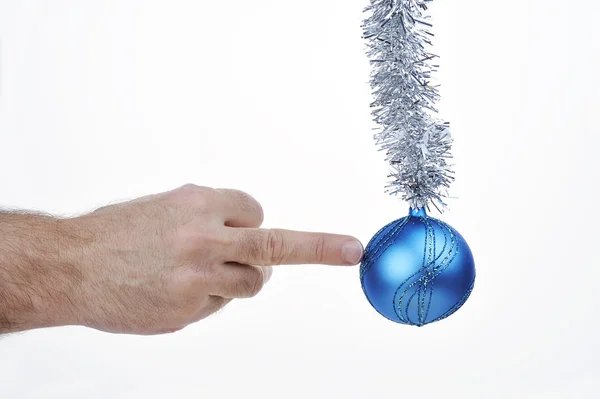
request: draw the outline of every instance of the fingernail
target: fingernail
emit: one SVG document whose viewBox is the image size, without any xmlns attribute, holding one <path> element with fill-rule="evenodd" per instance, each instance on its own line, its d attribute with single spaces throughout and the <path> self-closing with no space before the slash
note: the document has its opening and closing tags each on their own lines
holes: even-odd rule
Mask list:
<svg viewBox="0 0 600 399">
<path fill-rule="evenodd" d="M 364 250 L 362 244 L 358 241 L 350 241 L 343 244 L 341 252 L 342 257 L 344 261 L 350 264 L 354 265 L 358 263 L 362 259 Z"/>
<path fill-rule="evenodd" d="M 264 283 L 266 284 L 270 279 L 272 275 L 273 271 L 272 267 L 270 266 L 263 266 L 263 273 Z"/>
</svg>

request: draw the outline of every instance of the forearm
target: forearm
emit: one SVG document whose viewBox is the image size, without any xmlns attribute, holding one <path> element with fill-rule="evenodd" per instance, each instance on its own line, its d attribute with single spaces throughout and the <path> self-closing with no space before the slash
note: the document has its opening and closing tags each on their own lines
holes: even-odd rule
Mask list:
<svg viewBox="0 0 600 399">
<path fill-rule="evenodd" d="M 32 214 L 0 212 L 0 333 L 4 333 L 69 324 L 72 316 L 69 304 L 73 302 L 73 294 L 77 289 L 80 272 L 71 262 L 64 262 L 61 255 L 64 240 L 60 220 L 47 216 Z"/>
</svg>

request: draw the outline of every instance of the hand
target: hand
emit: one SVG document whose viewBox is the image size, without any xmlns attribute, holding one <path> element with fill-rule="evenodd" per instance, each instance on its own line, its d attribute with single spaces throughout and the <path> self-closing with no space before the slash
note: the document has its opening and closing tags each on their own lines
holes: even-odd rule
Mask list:
<svg viewBox="0 0 600 399">
<path fill-rule="evenodd" d="M 260 203 L 241 191 L 187 185 L 172 191 L 102 208 L 86 216 L 61 221 L 60 262 L 77 266 L 80 271 L 71 302 L 71 324 L 79 324 L 105 331 L 119 333 L 156 334 L 176 331 L 217 311 L 234 298 L 247 298 L 257 294 L 271 275 L 273 265 L 288 264 L 308 264 L 355 265 L 361 260 L 363 249 L 359 241 L 349 236 L 259 228 L 263 221 L 263 212 Z"/>
</svg>

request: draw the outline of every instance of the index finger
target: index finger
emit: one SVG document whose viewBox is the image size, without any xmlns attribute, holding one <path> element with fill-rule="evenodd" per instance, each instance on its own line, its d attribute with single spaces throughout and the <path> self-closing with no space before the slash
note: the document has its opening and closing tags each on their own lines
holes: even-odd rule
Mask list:
<svg viewBox="0 0 600 399">
<path fill-rule="evenodd" d="M 231 229 L 232 239 L 227 261 L 248 264 L 264 266 L 286 264 L 316 264 L 339 265 L 356 265 L 362 258 L 364 250 L 361 242 L 352 236 L 323 233 L 293 231 L 281 229 Z"/>
</svg>

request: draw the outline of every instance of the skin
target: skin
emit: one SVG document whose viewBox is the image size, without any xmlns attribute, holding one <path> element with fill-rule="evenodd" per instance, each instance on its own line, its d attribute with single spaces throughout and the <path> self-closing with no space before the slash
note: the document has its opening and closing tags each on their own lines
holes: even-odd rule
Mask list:
<svg viewBox="0 0 600 399">
<path fill-rule="evenodd" d="M 254 198 L 240 191 L 187 185 L 171 191 L 101 208 L 87 215 L 68 219 L 62 219 L 44 215 L 20 213 L 0 213 L 0 333 L 56 326 L 79 325 L 113 333 L 144 334 L 159 334 L 177 331 L 219 310 L 234 298 L 254 297 L 269 279 L 274 265 L 302 264 L 356 265 L 363 256 L 363 248 L 358 240 L 350 236 L 260 228 L 263 221 L 263 208 Z"/>
</svg>

